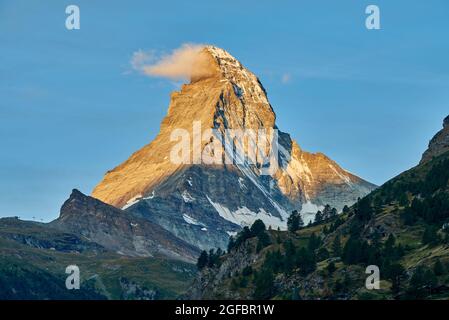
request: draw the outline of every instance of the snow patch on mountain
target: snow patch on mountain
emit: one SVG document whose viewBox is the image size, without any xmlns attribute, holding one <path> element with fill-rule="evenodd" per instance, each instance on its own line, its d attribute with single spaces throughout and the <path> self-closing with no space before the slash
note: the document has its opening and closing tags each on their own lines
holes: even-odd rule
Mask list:
<svg viewBox="0 0 449 320">
<path fill-rule="evenodd" d="M 123 205 L 122 210 L 124 210 L 130 207 L 138 202 L 142 199 L 142 195 L 140 194 L 137 195 L 128 200 L 124 206 Z"/>
<path fill-rule="evenodd" d="M 324 206 L 320 206 L 313 203 L 309 201 L 303 203 L 302 208 L 300 212 L 302 218 L 305 225 L 309 224 L 310 222 L 314 222 L 315 216 L 317 212 L 324 209 Z"/>
<path fill-rule="evenodd" d="M 193 202 L 196 199 L 190 195 L 187 190 L 184 190 L 181 196 L 182 196 L 183 199 L 185 203 Z"/>
<path fill-rule="evenodd" d="M 238 181 L 239 185 L 241 189 L 246 189 L 246 187 L 244 183 L 244 179 L 240 177 L 239 176 Z"/>
<path fill-rule="evenodd" d="M 307 201 L 302 206 L 301 213 L 311 213 L 315 214 L 317 211 L 325 209 L 324 208 L 324 206 L 320 206 L 312 203 L 313 202 Z"/>
<path fill-rule="evenodd" d="M 188 223 L 194 225 L 202 226 L 204 227 L 206 226 L 202 223 L 197 221 L 197 220 L 186 214 L 183 214 L 183 219 Z"/>
<path fill-rule="evenodd" d="M 239 233 L 235 231 L 226 231 L 227 234 L 231 237 L 233 237 L 237 235 Z"/>
<path fill-rule="evenodd" d="M 215 209 L 221 217 L 242 227 L 247 226 L 251 226 L 255 221 L 259 219 L 263 221 L 267 227 L 270 226 L 273 228 L 279 228 L 282 230 L 287 230 L 286 220 L 284 221 L 277 217 L 272 215 L 268 212 L 266 212 L 263 208 L 259 208 L 259 212 L 254 212 L 247 208 L 246 206 L 240 207 L 236 210 L 232 211 L 225 206 L 213 201 L 206 195 L 207 198 L 210 203 Z"/>
<path fill-rule="evenodd" d="M 149 200 L 154 198 L 155 196 L 155 191 L 153 190 L 150 196 L 145 197 L 142 199 L 146 200 Z"/>
</svg>

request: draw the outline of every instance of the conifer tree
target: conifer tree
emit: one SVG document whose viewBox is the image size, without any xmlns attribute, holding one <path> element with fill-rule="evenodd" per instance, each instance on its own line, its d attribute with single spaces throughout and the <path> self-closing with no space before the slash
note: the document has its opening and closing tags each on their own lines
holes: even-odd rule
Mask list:
<svg viewBox="0 0 449 320">
<path fill-rule="evenodd" d="M 207 251 L 203 250 L 200 255 L 197 261 L 197 267 L 200 271 L 201 270 L 208 265 L 209 257 Z"/>
<path fill-rule="evenodd" d="M 332 249 L 334 257 L 340 257 L 342 253 L 342 251 L 340 237 L 338 234 L 334 239 L 332 246 Z"/>
</svg>

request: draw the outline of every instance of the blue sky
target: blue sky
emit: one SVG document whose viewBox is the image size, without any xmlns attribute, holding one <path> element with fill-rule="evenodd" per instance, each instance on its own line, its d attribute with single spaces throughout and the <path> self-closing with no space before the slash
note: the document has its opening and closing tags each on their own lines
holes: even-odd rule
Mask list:
<svg viewBox="0 0 449 320">
<path fill-rule="evenodd" d="M 167 53 L 186 42 L 215 44 L 227 50 L 261 78 L 277 115 L 278 127 L 291 134 L 305 150 L 325 153 L 345 168 L 372 182 L 380 184 L 417 163 L 429 140 L 441 127 L 442 119 L 449 114 L 449 2 L 443 0 L 419 1 L 349 1 L 232 1 L 139 1 L 40 1 L 0 0 L 0 215 L 48 221 L 58 216 L 60 206 L 74 187 L 89 194 L 106 172 L 126 159 L 130 154 L 151 141 L 159 130 L 159 124 L 167 110 L 170 92 L 177 89 L 177 84 L 165 79 L 150 78 L 131 71 L 130 58 L 139 49 Z M 65 7 L 70 4 L 79 5 L 81 13 L 81 30 L 68 31 L 65 27 Z M 364 9 L 370 4 L 379 5 L 381 12 L 381 30 L 366 30 Z"/>
</svg>

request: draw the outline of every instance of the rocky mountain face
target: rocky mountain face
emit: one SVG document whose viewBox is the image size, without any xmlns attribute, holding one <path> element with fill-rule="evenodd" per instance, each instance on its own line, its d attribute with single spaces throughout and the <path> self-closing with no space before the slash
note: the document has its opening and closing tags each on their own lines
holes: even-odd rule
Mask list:
<svg viewBox="0 0 449 320">
<path fill-rule="evenodd" d="M 45 249 L 68 253 L 92 253 L 96 254 L 105 252 L 107 250 L 104 247 L 94 242 L 91 242 L 81 236 L 51 228 L 48 227 L 48 224 L 26 221 L 19 220 L 18 218 L 2 218 L 0 221 L 0 238 L 17 242 L 18 243 L 39 249 Z"/>
<path fill-rule="evenodd" d="M 122 164 L 108 172 L 92 193 L 93 197 L 155 223 L 187 242 L 202 249 L 226 246 L 229 236 L 259 218 L 274 228 L 285 229 L 287 218 L 292 209 L 301 210 L 307 223 L 321 206 L 328 204 L 340 210 L 345 205 L 350 205 L 374 189 L 374 185 L 346 171 L 323 154 L 306 152 L 286 133 L 279 131 L 276 125 L 276 116 L 269 102 L 264 88 L 257 77 L 226 51 L 212 46 L 206 46 L 199 55 L 197 72 L 192 75 L 190 83 L 182 86 L 180 91 L 172 93 L 168 114 L 162 122 L 159 134 L 152 142 L 136 152 Z M 188 151 L 179 151 L 182 133 L 187 133 Z M 183 161 L 173 161 L 173 154 L 180 157 Z"/>
<path fill-rule="evenodd" d="M 77 190 L 74 189 L 69 199 L 63 204 L 59 218 L 49 223 L 50 227 L 69 233 L 78 235 L 117 253 L 128 256 L 135 256 L 150 257 L 156 255 L 161 255 L 180 260 L 191 262 L 195 261 L 199 253 L 198 249 L 176 237 L 162 227 L 147 220 L 132 215 L 119 209 L 83 194 Z"/>
<path fill-rule="evenodd" d="M 443 129 L 434 136 L 429 143 L 428 149 L 424 152 L 420 164 L 428 161 L 435 157 L 436 157 L 448 151 L 449 151 L 449 115 L 443 120 Z"/>
</svg>

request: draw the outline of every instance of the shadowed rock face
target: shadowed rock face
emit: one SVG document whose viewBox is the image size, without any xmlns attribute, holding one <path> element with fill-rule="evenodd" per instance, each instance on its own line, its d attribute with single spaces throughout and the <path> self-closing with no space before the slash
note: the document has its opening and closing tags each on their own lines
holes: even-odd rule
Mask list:
<svg viewBox="0 0 449 320">
<path fill-rule="evenodd" d="M 252 164 L 203 164 L 174 164 L 170 159 L 170 153 L 179 140 L 172 141 L 171 134 L 176 129 L 184 129 L 193 137 L 193 122 L 201 122 L 201 130 L 216 129 L 223 137 L 231 129 L 238 130 L 251 129 L 255 131 L 276 129 L 276 117 L 264 88 L 257 77 L 226 51 L 212 46 L 206 46 L 202 52 L 200 72 L 192 73 L 191 82 L 172 94 L 167 115 L 162 122 L 159 134 L 150 144 L 137 151 L 126 161 L 106 174 L 104 178 L 93 191 L 92 196 L 112 205 L 121 208 L 160 225 L 182 239 L 202 249 L 225 246 L 230 235 L 245 225 L 250 225 L 258 218 L 274 228 L 285 229 L 287 217 L 292 209 L 302 210 L 306 218 L 308 213 L 315 213 L 321 206 L 328 204 L 339 209 L 354 202 L 371 191 L 375 186 L 346 171 L 323 154 L 306 152 L 286 133 L 279 131 L 279 147 L 278 169 L 268 175 L 261 174 L 263 160 L 258 156 Z M 201 151 L 205 152 L 217 142 L 217 135 L 200 141 Z M 272 149 L 272 140 L 264 137 L 266 150 Z M 229 153 L 223 146 L 220 153 L 223 160 Z M 262 153 L 257 143 L 255 154 Z M 190 149 L 190 160 L 194 159 L 194 152 Z"/>
<path fill-rule="evenodd" d="M 449 151 L 449 115 L 443 120 L 443 129 L 441 130 L 430 140 L 428 148 L 423 155 L 420 163 L 424 163 L 429 161 L 433 158 L 438 156 L 448 151 Z"/>
<path fill-rule="evenodd" d="M 53 221 L 49 224 L 51 227 L 83 236 L 91 241 L 99 244 L 108 249 L 124 255 L 135 256 L 143 256 L 164 255 L 173 258 L 193 262 L 199 254 L 198 249 L 187 243 L 177 238 L 160 226 L 145 219 L 133 216 L 131 214 L 104 203 L 94 198 L 85 195 L 74 189 L 69 199 L 63 204 L 59 218 Z"/>
<path fill-rule="evenodd" d="M 84 237 L 69 233 L 50 227 L 48 224 L 21 220 L 17 218 L 0 218 L 0 238 L 12 240 L 21 244 L 40 249 L 48 249 L 60 252 L 71 253 L 89 253 L 98 254 L 107 251 L 104 247 L 96 243 L 88 241 Z"/>
</svg>

